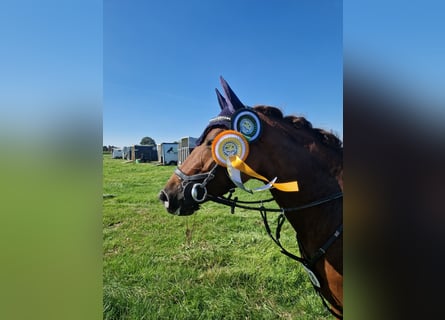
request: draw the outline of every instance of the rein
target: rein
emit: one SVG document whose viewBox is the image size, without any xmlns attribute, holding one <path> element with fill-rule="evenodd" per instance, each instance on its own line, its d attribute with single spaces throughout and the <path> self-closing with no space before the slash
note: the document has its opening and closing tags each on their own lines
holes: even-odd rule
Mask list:
<svg viewBox="0 0 445 320">
<path fill-rule="evenodd" d="M 231 197 L 235 189 L 231 189 L 229 192 L 229 197 L 225 197 L 221 196 L 217 197 L 210 195 L 208 195 L 208 199 L 214 202 L 229 206 L 233 209 L 231 213 L 234 213 L 234 208 L 236 207 L 244 209 L 260 211 L 260 207 L 247 206 L 254 204 L 262 204 L 266 202 L 270 202 L 274 201 L 274 198 L 270 198 L 265 200 L 251 201 L 246 201 L 238 200 L 238 197 L 235 197 L 232 201 Z M 343 193 L 339 192 L 330 196 L 311 202 L 307 204 L 295 207 L 287 208 L 261 208 L 266 211 L 271 212 L 281 212 L 296 211 L 300 211 L 304 209 L 316 206 L 343 197 Z"/>
<path fill-rule="evenodd" d="M 233 215 L 236 208 L 240 208 L 259 211 L 262 217 L 266 231 L 272 239 L 280 248 L 282 253 L 295 260 L 303 264 L 310 269 L 314 266 L 317 261 L 325 254 L 327 250 L 340 235 L 343 230 L 343 224 L 341 224 L 326 242 L 324 245 L 319 248 L 312 258 L 308 259 L 297 256 L 291 253 L 283 247 L 280 241 L 281 228 L 286 219 L 285 212 L 296 211 L 301 211 L 305 209 L 317 206 L 343 197 L 343 193 L 338 193 L 309 203 L 301 206 L 289 208 L 266 208 L 262 203 L 274 201 L 273 197 L 267 200 L 251 201 L 242 201 L 235 197 L 232 201 L 231 197 L 234 191 L 232 188 L 229 197 L 215 197 L 211 195 L 207 195 L 208 199 L 214 202 L 229 206 Z M 273 236 L 267 217 L 267 212 L 280 212 L 275 233 L 275 237 Z M 260 207 L 249 206 L 253 204 L 260 204 Z"/>
<path fill-rule="evenodd" d="M 287 208 L 266 208 L 262 203 L 274 201 L 274 198 L 256 201 L 246 201 L 238 200 L 238 196 L 231 200 L 234 190 L 232 188 L 228 197 L 215 197 L 211 195 L 207 195 L 207 198 L 212 201 L 218 203 L 231 207 L 231 213 L 234 214 L 235 208 L 239 208 L 259 211 L 261 215 L 266 230 L 271 239 L 277 244 L 281 250 L 280 252 L 302 264 L 307 272 L 315 290 L 319 295 L 324 305 L 332 315 L 342 320 L 342 316 L 338 314 L 330 307 L 321 294 L 320 289 L 320 284 L 313 270 L 316 263 L 326 252 L 329 248 L 342 233 L 343 231 L 343 224 L 340 224 L 335 231 L 321 247 L 315 252 L 313 256 L 308 259 L 304 257 L 300 257 L 290 252 L 284 248 L 280 241 L 281 229 L 286 219 L 285 213 L 292 211 L 300 211 L 326 203 L 343 197 L 343 193 L 337 193 L 327 197 L 297 207 Z M 277 219 L 277 224 L 274 237 L 267 218 L 267 212 L 278 212 L 280 213 Z M 297 238 L 297 242 L 302 252 L 304 252 L 301 244 Z M 341 306 L 335 305 L 337 309 L 342 310 Z M 254 207 L 253 204 L 259 204 L 259 207 Z"/>
<path fill-rule="evenodd" d="M 228 197 L 220 196 L 216 197 L 207 193 L 206 185 L 215 177 L 214 173 L 218 166 L 217 163 L 209 172 L 192 175 L 187 175 L 178 168 L 175 169 L 175 174 L 181 179 L 184 192 L 184 196 L 189 196 L 198 203 L 208 200 L 231 207 L 231 213 L 234 214 L 236 208 L 260 211 L 266 231 L 271 238 L 280 248 L 280 252 L 302 264 L 304 268 L 307 272 L 315 290 L 319 295 L 324 305 L 330 313 L 339 319 L 343 317 L 336 313 L 327 303 L 321 293 L 320 289 L 321 285 L 317 277 L 314 272 L 314 267 L 316 263 L 343 232 L 343 224 L 341 224 L 323 245 L 317 250 L 313 256 L 308 259 L 304 257 L 300 257 L 290 252 L 284 248 L 280 241 L 281 229 L 286 219 L 285 212 L 300 211 L 326 203 L 343 197 L 343 193 L 340 192 L 304 205 L 288 208 L 268 208 L 264 207 L 263 203 L 274 201 L 274 198 L 256 201 L 242 201 L 237 198 L 231 199 L 234 189 L 230 189 Z M 279 212 L 277 224 L 274 237 L 267 218 L 267 212 Z M 302 246 L 297 237 L 297 242 L 300 248 L 300 251 L 304 253 Z M 342 310 L 341 306 L 334 304 L 338 310 Z M 259 203 L 258 207 L 252 206 Z"/>
</svg>

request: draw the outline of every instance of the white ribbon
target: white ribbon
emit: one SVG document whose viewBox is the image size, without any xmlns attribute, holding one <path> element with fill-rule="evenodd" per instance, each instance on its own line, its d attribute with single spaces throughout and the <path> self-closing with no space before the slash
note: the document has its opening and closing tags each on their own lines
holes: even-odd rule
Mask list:
<svg viewBox="0 0 445 320">
<path fill-rule="evenodd" d="M 227 170 L 230 178 L 235 185 L 239 188 L 249 193 L 253 194 L 253 192 L 265 191 L 271 188 L 275 182 L 277 178 L 278 177 L 276 177 L 270 181 L 270 182 L 263 186 L 254 189 L 250 189 L 245 186 L 242 181 L 241 176 L 241 172 L 233 167 L 231 161 L 227 159 L 226 165 L 227 163 Z"/>
</svg>

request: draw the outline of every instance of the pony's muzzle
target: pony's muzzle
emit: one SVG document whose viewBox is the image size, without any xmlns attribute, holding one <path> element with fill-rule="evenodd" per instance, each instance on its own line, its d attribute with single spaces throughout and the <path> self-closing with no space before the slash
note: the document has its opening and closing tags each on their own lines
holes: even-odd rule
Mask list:
<svg viewBox="0 0 445 320">
<path fill-rule="evenodd" d="M 163 202 L 165 208 L 168 212 L 173 214 L 177 214 L 176 212 L 180 211 L 178 209 L 174 209 L 171 207 L 171 203 L 172 204 L 166 191 L 165 190 L 161 190 L 159 194 L 159 198 L 161 202 Z"/>
<path fill-rule="evenodd" d="M 163 202 L 165 209 L 171 214 L 181 216 L 185 216 L 193 214 L 199 207 L 198 202 L 193 199 L 190 191 L 186 192 L 184 190 L 178 194 L 168 192 L 168 189 L 164 189 L 160 191 L 159 196 L 158 196 L 161 202 Z M 202 195 L 202 190 L 198 188 L 196 192 L 196 197 L 198 200 L 202 196 L 205 198 L 207 194 L 205 189 L 205 193 L 206 194 Z M 190 190 L 192 189 L 192 185 L 190 185 Z"/>
</svg>

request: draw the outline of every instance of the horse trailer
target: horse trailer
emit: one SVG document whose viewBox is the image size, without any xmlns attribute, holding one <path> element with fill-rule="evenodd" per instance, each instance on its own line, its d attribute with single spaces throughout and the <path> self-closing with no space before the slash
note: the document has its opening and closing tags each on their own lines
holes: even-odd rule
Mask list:
<svg viewBox="0 0 445 320">
<path fill-rule="evenodd" d="M 158 144 L 157 148 L 158 154 L 158 161 L 163 165 L 177 165 L 178 163 L 178 148 L 179 144 L 176 142 L 172 143 L 164 143 Z"/>
<path fill-rule="evenodd" d="M 132 147 L 130 146 L 126 146 L 122 147 L 122 158 L 127 160 L 131 160 L 131 151 Z"/>
<path fill-rule="evenodd" d="M 139 160 L 139 162 L 144 162 L 157 161 L 158 159 L 157 149 L 156 146 L 152 145 L 149 146 L 145 145 L 135 145 L 131 146 L 131 153 L 130 151 L 131 159 L 129 160 Z"/>
<path fill-rule="evenodd" d="M 115 159 L 122 159 L 123 153 L 122 149 L 120 148 L 113 148 L 112 151 L 112 158 Z"/>
<path fill-rule="evenodd" d="M 188 156 L 193 150 L 196 146 L 196 144 L 197 138 L 191 137 L 184 137 L 180 139 L 178 155 L 178 164 L 182 164 Z"/>
</svg>

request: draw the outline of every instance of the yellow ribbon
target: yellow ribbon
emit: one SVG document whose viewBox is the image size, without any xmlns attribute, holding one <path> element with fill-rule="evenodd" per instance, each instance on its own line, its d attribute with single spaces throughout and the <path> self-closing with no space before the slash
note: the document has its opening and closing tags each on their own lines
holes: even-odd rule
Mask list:
<svg viewBox="0 0 445 320">
<path fill-rule="evenodd" d="M 229 157 L 229 160 L 233 168 L 234 168 L 250 176 L 270 183 L 268 179 L 261 175 L 257 173 L 245 163 L 242 159 L 235 155 Z M 297 181 L 290 181 L 292 182 L 278 183 L 272 183 L 272 186 L 281 191 L 288 192 L 295 192 L 299 191 L 299 189 Z"/>
</svg>

